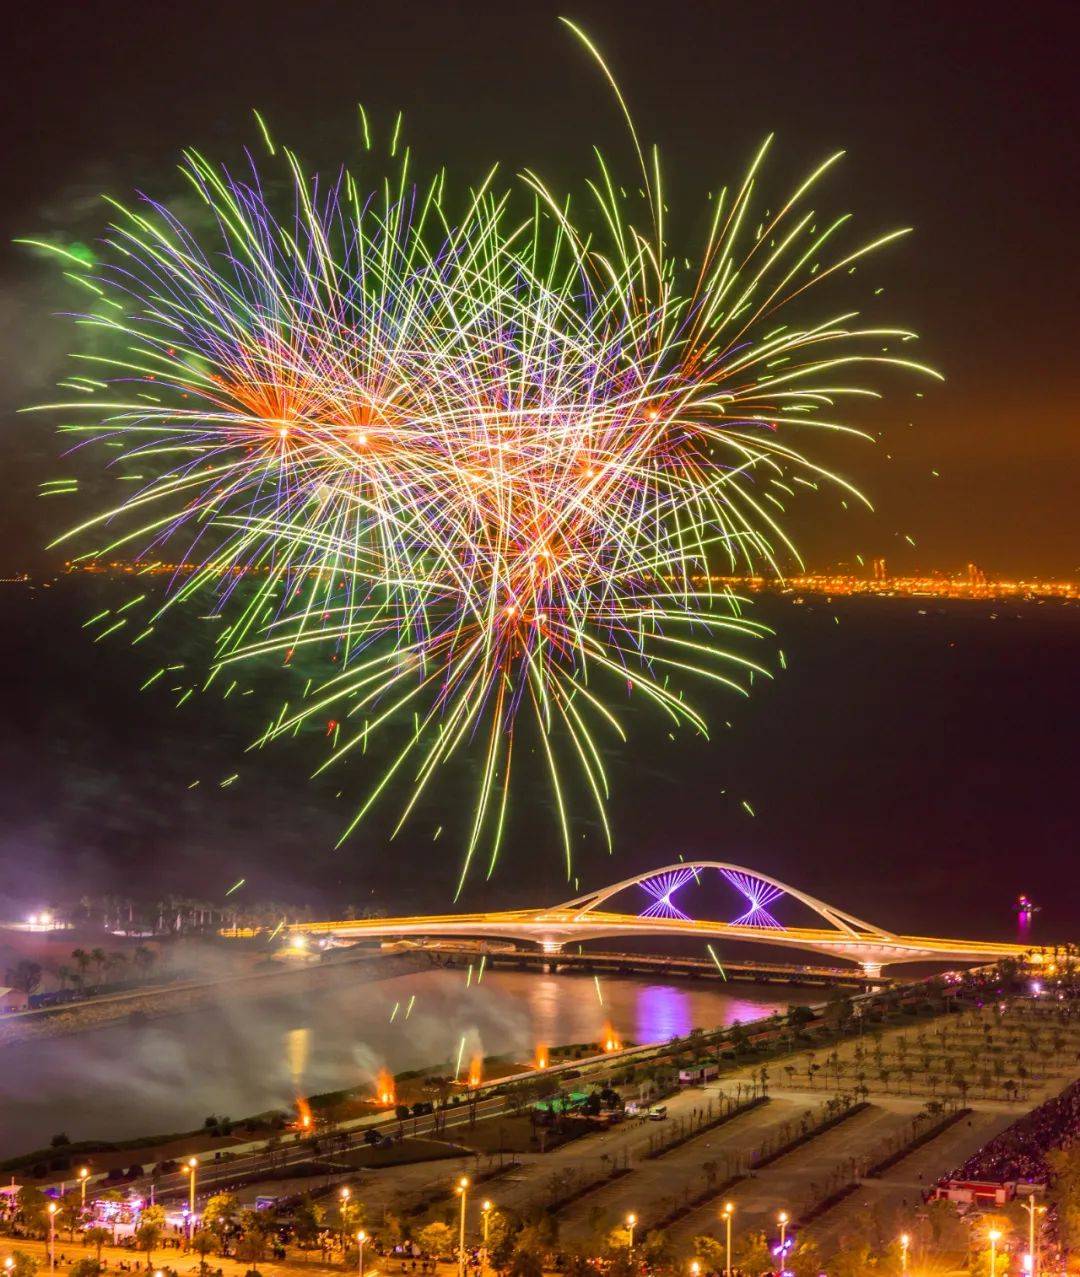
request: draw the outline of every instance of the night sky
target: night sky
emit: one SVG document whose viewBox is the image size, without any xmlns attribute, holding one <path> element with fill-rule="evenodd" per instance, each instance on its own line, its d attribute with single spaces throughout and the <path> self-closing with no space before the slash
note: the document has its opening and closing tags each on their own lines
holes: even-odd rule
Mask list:
<svg viewBox="0 0 1080 1277">
<path fill-rule="evenodd" d="M 830 211 L 854 210 L 866 235 L 910 223 L 917 234 L 878 259 L 865 285 L 885 287 L 886 316 L 921 332 L 920 353 L 948 379 L 916 401 L 907 382 L 868 417 L 878 446 L 851 443 L 827 457 L 872 496 L 878 512 L 858 516 L 825 499 L 795 511 L 795 534 L 813 568 L 885 555 L 892 570 L 961 568 L 971 559 L 993 574 L 1080 576 L 1076 355 L 1080 257 L 1075 250 L 1078 7 L 1071 4 L 769 2 L 588 3 L 566 9 L 601 45 L 627 96 L 644 139 L 661 144 L 674 226 L 697 227 L 707 191 L 738 177 L 765 133 L 778 134 L 767 180 L 779 196 L 837 147 L 849 155 L 826 189 Z M 611 92 L 548 4 L 143 3 L 25 5 L 8 27 L 15 54 L 1 81 L 9 122 L 0 222 L 0 412 L 6 497 L 0 508 L 0 569 L 49 568 L 42 546 L 64 525 L 66 512 L 35 497 L 38 480 L 55 474 L 56 441 L 44 418 L 14 417 L 14 407 L 47 397 L 71 345 L 50 265 L 8 242 L 16 235 L 91 237 L 104 223 L 99 193 L 177 192 L 176 154 L 187 144 L 230 162 L 256 138 L 252 106 L 316 168 L 355 159 L 357 101 L 386 133 L 399 107 L 419 166 L 448 165 L 466 184 L 498 160 L 509 173 L 530 165 L 553 186 L 581 191 L 595 141 L 629 175 L 634 161 Z M 1057 891 L 1076 877 L 1067 818 L 1076 716 L 1077 609 L 991 618 L 992 607 L 924 615 L 912 604 L 870 612 L 821 608 L 782 633 L 791 672 L 744 707 L 711 706 L 714 722 L 734 721 L 714 745 L 649 736 L 613 763 L 618 860 L 613 864 L 589 840 L 581 870 L 592 885 L 684 852 L 744 858 L 887 925 L 1007 929 L 1009 896 L 1024 889 L 1067 912 L 1080 904 Z M 377 822 L 338 857 L 328 851 L 341 822 L 327 791 L 307 786 L 305 763 L 285 751 L 228 792 L 190 797 L 189 780 L 233 771 L 242 725 L 177 717 L 135 692 L 141 674 L 121 651 L 88 646 L 78 627 L 91 599 L 25 599 L 6 613 L 0 662 L 19 675 L 0 726 L 7 888 L 47 893 L 61 874 L 79 889 L 151 882 L 217 894 L 244 872 L 261 892 L 313 889 L 339 899 L 445 903 L 457 864 L 453 846 L 432 844 L 433 809 L 389 856 Z M 567 894 L 550 812 L 523 806 L 495 893 L 506 902 Z"/>
<path fill-rule="evenodd" d="M 947 374 L 948 382 L 916 402 L 906 381 L 869 421 L 884 437 L 876 447 L 852 443 L 830 457 L 875 500 L 876 515 L 855 515 L 820 501 L 795 516 L 798 538 L 812 567 L 885 554 L 891 567 L 955 569 L 972 559 L 994 574 L 1062 575 L 1080 573 L 1076 357 L 1080 256 L 1076 252 L 1078 83 L 1074 63 L 1080 12 L 1074 4 L 825 2 L 589 3 L 567 9 L 600 43 L 627 94 L 643 137 L 661 144 L 674 214 L 696 227 L 706 191 L 737 175 L 764 134 L 778 134 L 769 176 L 777 195 L 834 148 L 849 152 L 825 199 L 831 209 L 855 211 L 866 232 L 912 224 L 917 234 L 875 262 L 870 282 L 886 287 L 886 316 L 921 332 L 921 354 Z M 399 108 L 420 166 L 447 163 L 465 182 L 498 160 L 509 172 L 531 164 L 552 184 L 580 191 L 595 141 L 629 174 L 632 157 L 607 86 L 548 5 L 389 3 L 114 3 L 104 7 L 67 4 L 23 6 L 11 30 L 17 51 L 0 89 L 8 98 L 7 164 L 0 237 L 100 229 L 99 192 L 127 195 L 136 185 L 163 197 L 178 189 L 173 159 L 186 144 L 228 161 L 256 137 L 249 109 L 256 106 L 313 167 L 352 158 L 358 100 L 387 132 Z M 46 315 L 54 298 L 51 268 L 5 246 L 0 275 L 7 500 L 0 515 L 4 568 L 35 562 L 57 516 L 30 495 L 50 470 L 55 442 L 42 421 L 11 423 L 10 406 L 40 398 L 57 373 L 71 335 Z"/>
</svg>

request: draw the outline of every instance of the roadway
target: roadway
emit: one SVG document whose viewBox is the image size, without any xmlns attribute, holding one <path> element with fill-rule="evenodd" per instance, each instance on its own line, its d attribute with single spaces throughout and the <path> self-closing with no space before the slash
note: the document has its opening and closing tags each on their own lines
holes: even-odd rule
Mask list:
<svg viewBox="0 0 1080 1277">
<path fill-rule="evenodd" d="M 481 939 L 505 939 L 536 944 L 555 958 L 566 944 L 591 940 L 647 936 L 688 937 L 702 942 L 748 942 L 826 954 L 858 964 L 869 975 L 879 975 L 884 964 L 932 960 L 972 962 L 1024 957 L 1032 947 L 1014 943 L 843 931 L 830 927 L 769 927 L 687 918 L 648 917 L 599 911 L 519 910 L 498 912 L 314 922 L 290 925 L 291 936 L 321 936 L 341 940 L 459 937 Z"/>
</svg>

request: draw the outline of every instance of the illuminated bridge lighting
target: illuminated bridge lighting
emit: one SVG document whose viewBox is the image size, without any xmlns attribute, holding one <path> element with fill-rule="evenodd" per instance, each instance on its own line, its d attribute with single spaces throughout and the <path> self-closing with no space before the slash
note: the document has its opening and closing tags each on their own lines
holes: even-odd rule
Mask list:
<svg viewBox="0 0 1080 1277">
<path fill-rule="evenodd" d="M 643 880 L 640 885 L 652 899 L 652 903 L 640 913 L 640 917 L 658 917 L 688 920 L 688 916 L 672 902 L 672 896 L 679 888 L 696 875 L 695 870 L 688 867 L 666 872 L 649 879 Z"/>
<path fill-rule="evenodd" d="M 739 871 L 722 869 L 723 875 L 745 898 L 749 906 L 746 912 L 732 920 L 733 925 L 740 925 L 781 929 L 781 925 L 770 913 L 768 907 L 785 894 L 782 889 Z"/>
</svg>

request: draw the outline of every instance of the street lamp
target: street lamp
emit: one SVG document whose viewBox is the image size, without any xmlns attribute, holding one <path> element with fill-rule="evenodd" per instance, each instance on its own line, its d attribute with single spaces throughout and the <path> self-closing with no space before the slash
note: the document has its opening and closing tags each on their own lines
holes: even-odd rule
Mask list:
<svg viewBox="0 0 1080 1277">
<path fill-rule="evenodd" d="M 701 1264 L 696 1260 L 692 1260 L 689 1266 L 691 1277 L 699 1277 L 701 1270 Z"/>
<path fill-rule="evenodd" d="M 783 1266 L 783 1258 L 785 1245 L 786 1229 L 790 1217 L 786 1211 L 780 1211 L 777 1216 L 780 1232 L 780 1247 L 781 1269 Z"/>
<path fill-rule="evenodd" d="M 481 1209 L 482 1213 L 483 1239 L 481 1267 L 481 1275 L 486 1270 L 488 1262 L 489 1225 L 491 1212 L 493 1208 L 493 1203 L 489 1200 L 485 1199 L 482 1204 Z"/>
<path fill-rule="evenodd" d="M 465 1221 L 467 1194 L 470 1182 L 467 1176 L 462 1176 L 459 1180 L 455 1191 L 460 1195 L 461 1201 L 459 1228 L 458 1267 L 459 1277 L 465 1277 Z"/>
<path fill-rule="evenodd" d="M 364 1244 L 367 1239 L 367 1235 L 365 1231 L 361 1229 L 357 1234 L 358 1248 L 358 1277 L 363 1277 L 363 1252 Z"/>
<path fill-rule="evenodd" d="M 345 1238 L 347 1223 L 347 1218 L 346 1214 L 348 1202 L 351 1196 L 351 1189 L 346 1185 L 340 1188 L 339 1195 L 341 1204 L 339 1208 L 340 1230 L 340 1240 L 344 1260 L 345 1242 Z"/>
<path fill-rule="evenodd" d="M 90 1173 L 88 1168 L 84 1166 L 78 1169 L 78 1178 L 80 1183 L 81 1199 L 81 1212 L 85 1213 L 86 1205 L 86 1191 L 87 1181 Z"/>
<path fill-rule="evenodd" d="M 908 1251 L 910 1243 L 910 1235 L 906 1232 L 901 1234 L 899 1239 L 901 1248 L 901 1271 L 902 1277 L 906 1277 L 908 1266 Z"/>
<path fill-rule="evenodd" d="M 726 1202 L 721 1215 L 726 1224 L 725 1269 L 725 1277 L 731 1277 L 732 1271 L 732 1219 L 735 1208 L 733 1202 Z"/>
<path fill-rule="evenodd" d="M 996 1277 L 996 1248 L 997 1242 L 1002 1238 L 1002 1233 L 996 1229 L 991 1229 L 988 1234 L 988 1238 L 990 1243 L 990 1277 Z"/>
<path fill-rule="evenodd" d="M 1044 1213 L 1048 1209 L 1044 1206 L 1036 1206 L 1033 1196 L 1029 1195 L 1022 1207 L 1029 1213 L 1029 1277 L 1037 1277 L 1038 1271 L 1038 1265 L 1036 1241 L 1036 1217 Z"/>
<path fill-rule="evenodd" d="M 633 1213 L 629 1213 L 626 1217 L 626 1224 L 628 1232 L 628 1250 L 632 1253 L 634 1242 L 634 1232 L 637 1221 L 637 1216 Z"/>
<path fill-rule="evenodd" d="M 196 1190 L 196 1172 L 198 1165 L 198 1159 L 191 1156 L 184 1164 L 184 1172 L 190 1176 L 189 1189 L 189 1210 L 187 1222 L 187 1241 L 190 1249 L 192 1234 L 194 1229 Z"/>
<path fill-rule="evenodd" d="M 58 1207 L 56 1202 L 50 1202 L 48 1206 L 49 1222 L 49 1258 L 50 1274 L 54 1273 L 55 1269 L 55 1219 Z"/>
</svg>

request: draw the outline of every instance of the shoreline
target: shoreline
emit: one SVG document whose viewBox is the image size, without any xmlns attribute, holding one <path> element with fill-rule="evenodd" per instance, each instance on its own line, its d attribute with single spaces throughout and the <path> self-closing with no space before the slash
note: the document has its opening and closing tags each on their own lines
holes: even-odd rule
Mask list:
<svg viewBox="0 0 1080 1277">
<path fill-rule="evenodd" d="M 306 985 L 325 987 L 347 972 L 355 979 L 357 966 L 370 966 L 363 978 L 380 980 L 425 970 L 427 965 L 416 955 L 369 952 L 323 964 L 241 973 L 218 978 L 155 987 L 72 1004 L 46 1012 L 32 1012 L 0 1020 L 0 1050 L 26 1042 L 65 1037 L 116 1026 L 137 1016 L 142 1023 L 197 1011 L 225 996 L 251 998 L 274 995 L 277 991 L 291 992 Z"/>
</svg>

